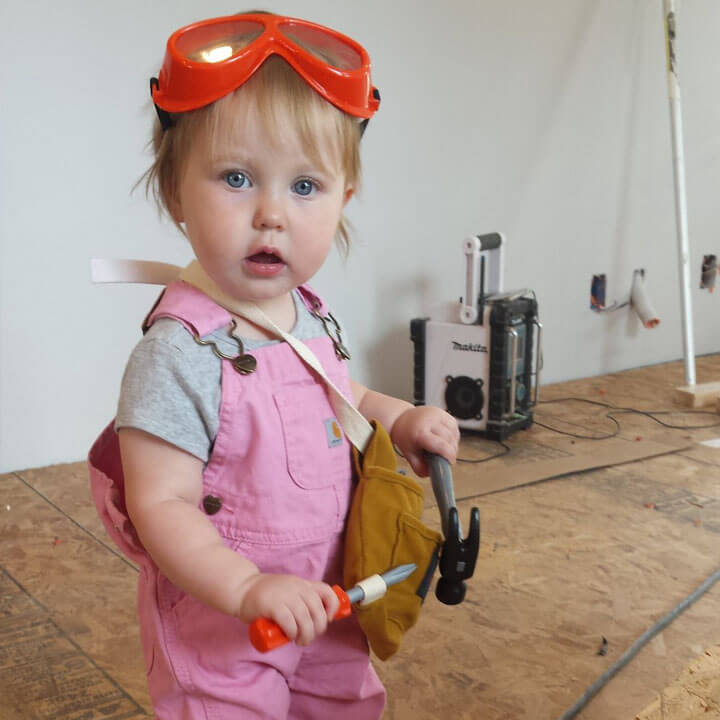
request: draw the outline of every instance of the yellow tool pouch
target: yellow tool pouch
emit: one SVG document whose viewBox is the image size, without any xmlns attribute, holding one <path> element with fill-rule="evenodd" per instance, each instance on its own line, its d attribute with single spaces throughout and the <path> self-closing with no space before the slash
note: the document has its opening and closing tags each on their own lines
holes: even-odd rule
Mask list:
<svg viewBox="0 0 720 720">
<path fill-rule="evenodd" d="M 346 588 L 373 574 L 381 574 L 391 567 L 407 563 L 415 563 L 418 569 L 404 581 L 389 587 L 384 597 L 368 605 L 355 607 L 355 613 L 373 651 L 383 661 L 397 652 L 403 635 L 417 620 L 437 563 L 442 535 L 424 524 L 421 519 L 424 505 L 424 490 L 415 480 L 396 471 L 396 454 L 388 434 L 378 421 L 372 421 L 374 433 L 362 456 L 354 447 L 353 456 L 357 482 L 346 528 L 344 568 L 344 583 Z"/>
</svg>

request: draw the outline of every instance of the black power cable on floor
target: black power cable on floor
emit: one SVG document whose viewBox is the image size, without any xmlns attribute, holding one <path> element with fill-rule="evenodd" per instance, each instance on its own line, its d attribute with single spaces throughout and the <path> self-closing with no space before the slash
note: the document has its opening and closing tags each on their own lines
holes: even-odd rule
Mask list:
<svg viewBox="0 0 720 720">
<path fill-rule="evenodd" d="M 497 458 L 507 455 L 511 452 L 512 448 L 504 442 L 499 440 L 495 440 L 491 441 L 500 444 L 504 448 L 504 452 L 500 452 L 488 457 L 477 459 L 457 458 L 457 462 L 461 462 L 471 464 L 478 464 L 490 461 Z"/>
<path fill-rule="evenodd" d="M 600 436 L 596 435 L 592 436 L 575 434 L 541 423 L 534 419 L 535 424 L 558 433 L 581 439 L 596 440 L 608 439 L 617 436 L 621 429 L 619 422 L 614 416 L 624 414 L 637 414 L 645 416 L 664 427 L 671 429 L 687 430 L 704 429 L 716 427 L 720 427 L 720 420 L 717 412 L 702 410 L 666 410 L 648 411 L 612 405 L 612 404 L 585 398 L 571 397 L 540 401 L 537 405 L 542 405 L 567 402 L 582 402 L 607 408 L 611 410 L 604 416 L 613 422 L 616 428 L 614 432 Z M 676 425 L 662 421 L 657 416 L 678 414 L 708 415 L 716 418 L 716 422 L 700 425 Z"/>
<path fill-rule="evenodd" d="M 720 567 L 708 578 L 692 593 L 657 623 L 640 636 L 624 654 L 598 678 L 575 703 L 558 720 L 570 720 L 575 717 L 606 684 L 618 672 L 653 638 L 665 628 L 677 617 L 709 590 L 720 580 Z"/>
<path fill-rule="evenodd" d="M 586 440 L 601 440 L 610 439 L 618 436 L 622 429 L 620 423 L 614 415 L 629 414 L 637 414 L 645 416 L 664 427 L 671 429 L 686 430 L 704 429 L 716 427 L 720 427 L 720 420 L 717 412 L 698 410 L 666 410 L 648 411 L 625 407 L 615 406 L 609 403 L 577 397 L 567 397 L 550 400 L 540 401 L 537 405 L 542 405 L 569 402 L 582 402 L 607 408 L 610 411 L 603 416 L 614 422 L 615 431 L 601 435 L 584 435 L 562 430 L 539 421 L 534 417 L 533 424 L 551 431 L 574 438 Z M 678 414 L 710 415 L 718 420 L 716 422 L 699 425 L 675 425 L 660 420 L 657 416 Z M 501 444 L 505 452 L 500 452 L 486 458 L 476 459 L 458 458 L 457 462 L 476 464 L 487 462 L 506 455 L 511 452 L 512 448 L 502 441 L 492 441 Z"/>
</svg>

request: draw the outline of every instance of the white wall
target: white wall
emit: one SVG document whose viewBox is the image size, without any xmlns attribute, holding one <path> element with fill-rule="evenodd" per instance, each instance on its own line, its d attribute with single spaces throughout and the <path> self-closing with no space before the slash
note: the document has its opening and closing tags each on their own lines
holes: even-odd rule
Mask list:
<svg viewBox="0 0 720 720">
<path fill-rule="evenodd" d="M 463 292 L 462 238 L 468 234 L 502 229 L 509 241 L 505 286 L 535 288 L 545 329 L 545 381 L 555 381 L 679 358 L 682 354 L 661 0 L 455 0 L 342 3 L 331 0 L 265 1 L 260 7 L 306 17 L 346 31 L 368 47 L 383 100 L 364 141 L 365 190 L 349 213 L 357 228 L 356 246 L 346 266 L 333 256 L 315 281 L 351 329 L 354 376 L 375 388 L 411 399 L 412 366 L 408 322 L 436 303 L 457 298 Z M 147 103 L 147 79 L 157 71 L 168 33 L 191 20 L 242 10 L 236 1 L 160 0 L 116 3 L 88 0 L 13 2 L 0 3 L 0 209 L 0 471 L 82 458 L 100 428 L 113 414 L 124 361 L 139 336 L 139 323 L 158 289 L 138 286 L 92 286 L 89 281 L 90 257 L 131 257 L 185 263 L 190 257 L 183 240 L 132 185 L 149 163 L 144 148 L 153 111 Z M 678 51 L 684 103 L 693 284 L 697 284 L 702 253 L 720 252 L 720 102 L 720 4 L 714 0 L 679 0 Z M 662 323 L 656 331 L 645 331 L 627 311 L 600 317 L 587 310 L 591 274 L 607 272 L 609 299 L 625 300 L 634 267 L 643 267 Z M 720 351 L 719 297 L 694 290 L 697 353 Z"/>
</svg>

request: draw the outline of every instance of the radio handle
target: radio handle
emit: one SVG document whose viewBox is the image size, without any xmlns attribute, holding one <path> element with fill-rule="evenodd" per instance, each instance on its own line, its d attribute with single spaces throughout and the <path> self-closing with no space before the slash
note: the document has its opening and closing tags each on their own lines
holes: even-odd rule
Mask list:
<svg viewBox="0 0 720 720">
<path fill-rule="evenodd" d="M 511 335 L 513 339 L 512 343 L 512 357 L 511 374 L 510 397 L 510 407 L 505 417 L 511 418 L 514 415 L 516 407 L 516 382 L 518 359 L 518 332 L 512 328 L 508 328 L 507 333 Z"/>
<path fill-rule="evenodd" d="M 504 236 L 500 233 L 496 232 L 482 235 L 470 236 L 463 241 L 463 251 L 466 257 L 466 278 L 465 295 L 460 306 L 459 319 L 462 324 L 475 324 L 478 320 L 480 312 L 481 297 L 503 292 L 504 262 Z M 483 258 L 487 259 L 488 273 L 489 278 L 485 278 L 485 269 L 482 263 Z"/>
<path fill-rule="evenodd" d="M 480 291 L 480 255 L 481 245 L 478 236 L 467 237 L 463 242 L 463 250 L 466 257 L 466 277 L 465 294 L 460 309 L 460 322 L 464 324 L 474 324 L 478 318 L 478 309 L 476 301 Z"/>
<path fill-rule="evenodd" d="M 535 318 L 533 321 L 537 328 L 537 334 L 535 360 L 536 364 L 535 377 L 535 389 L 533 401 L 533 405 L 537 405 L 540 395 L 540 386 L 541 368 L 542 364 L 541 360 L 542 354 L 542 341 L 541 341 L 543 325 Z"/>
</svg>

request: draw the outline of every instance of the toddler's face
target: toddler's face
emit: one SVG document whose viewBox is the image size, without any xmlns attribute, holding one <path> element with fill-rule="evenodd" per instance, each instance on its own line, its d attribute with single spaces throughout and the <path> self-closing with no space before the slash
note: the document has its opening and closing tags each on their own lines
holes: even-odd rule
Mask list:
<svg viewBox="0 0 720 720">
<path fill-rule="evenodd" d="M 258 120 L 250 113 L 227 153 L 216 160 L 211 156 L 210 143 L 203 137 L 197 138 L 188 156 L 184 173 L 179 183 L 177 219 L 185 223 L 186 231 L 197 258 L 205 270 L 221 289 L 237 299 L 259 301 L 278 297 L 310 279 L 323 264 L 331 248 L 343 207 L 353 192 L 346 188 L 344 174 L 340 169 L 323 169 L 307 158 L 297 138 L 286 138 L 279 147 L 272 143 Z"/>
</svg>

